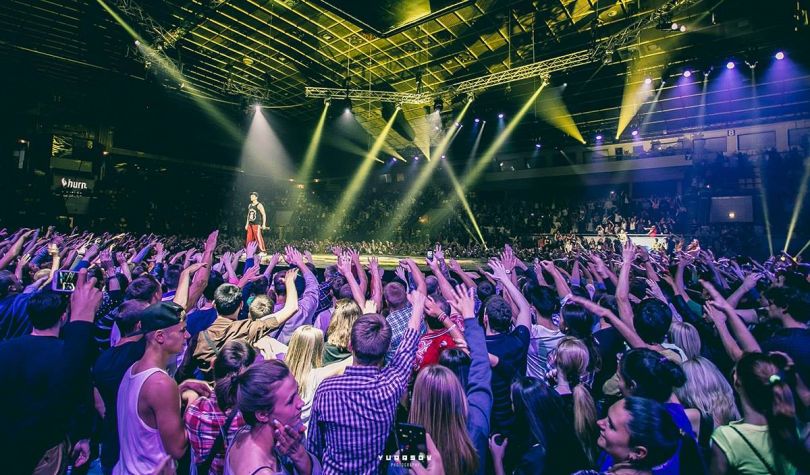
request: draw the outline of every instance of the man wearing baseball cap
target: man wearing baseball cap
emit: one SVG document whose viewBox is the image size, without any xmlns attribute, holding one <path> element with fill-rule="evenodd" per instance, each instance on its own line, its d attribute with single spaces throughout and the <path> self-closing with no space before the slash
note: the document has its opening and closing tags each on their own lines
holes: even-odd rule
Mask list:
<svg viewBox="0 0 810 475">
<path fill-rule="evenodd" d="M 141 313 L 140 332 L 145 335 L 146 349 L 143 357 L 130 367 L 124 376 L 118 391 L 117 403 L 120 458 L 113 474 L 152 473 L 166 456 L 176 459 L 182 458 L 188 445 L 180 410 L 180 396 L 184 390 L 191 390 L 206 396 L 210 394 L 210 389 L 203 382 L 191 380 L 184 381 L 179 387 L 166 371 L 170 361 L 183 349 L 184 343 L 189 337 L 184 319 L 185 313 L 183 307 L 173 302 L 159 302 L 148 307 Z"/>
</svg>

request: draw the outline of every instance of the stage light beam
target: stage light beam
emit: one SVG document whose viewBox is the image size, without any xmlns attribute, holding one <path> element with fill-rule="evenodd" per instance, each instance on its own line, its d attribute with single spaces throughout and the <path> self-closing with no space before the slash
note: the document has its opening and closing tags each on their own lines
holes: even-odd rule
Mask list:
<svg viewBox="0 0 810 475">
<path fill-rule="evenodd" d="M 793 212 L 789 226 L 786 240 L 783 251 L 787 252 L 791 240 L 801 211 L 803 207 L 805 195 L 806 195 L 808 186 L 808 181 L 810 178 L 810 157 L 806 157 L 804 161 L 804 172 L 800 184 L 794 206 Z"/>
<path fill-rule="evenodd" d="M 297 178 L 299 182 L 305 183 L 309 180 L 315 161 L 319 144 L 320 144 L 324 126 L 326 121 L 328 110 L 330 106 L 330 102 L 325 102 L 323 110 L 305 153 L 303 162 Z"/>
<path fill-rule="evenodd" d="M 330 238 L 338 232 L 338 228 L 343 222 L 355 204 L 355 200 L 369 175 L 374 162 L 377 161 L 377 154 L 380 150 L 400 110 L 396 108 L 381 132 L 366 155 L 362 163 L 348 185 L 344 193 L 335 207 L 329 220 L 324 228 L 322 233 L 325 238 Z"/>
<path fill-rule="evenodd" d="M 432 175 L 434 170 L 442 160 L 430 160 L 427 165 L 422 168 L 395 212 L 394 216 L 390 220 L 386 230 L 381 239 L 386 240 L 390 239 L 410 212 L 413 205 Z M 453 139 L 458 135 L 459 127 L 455 127 L 454 129 L 446 133 L 434 151 L 434 156 L 439 156 L 443 158 L 445 153 Z M 467 100 L 461 111 L 455 119 L 454 123 L 459 124 L 469 108 L 472 102 Z"/>
</svg>

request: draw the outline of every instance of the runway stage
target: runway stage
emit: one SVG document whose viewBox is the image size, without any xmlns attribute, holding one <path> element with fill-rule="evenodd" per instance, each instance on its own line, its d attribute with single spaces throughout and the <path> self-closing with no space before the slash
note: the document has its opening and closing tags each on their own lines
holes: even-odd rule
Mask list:
<svg viewBox="0 0 810 475">
<path fill-rule="evenodd" d="M 425 262 L 425 256 L 399 256 L 382 255 L 377 256 L 380 267 L 386 270 L 394 270 L 402 259 L 411 258 L 423 269 L 428 268 Z M 332 254 L 312 254 L 313 262 L 316 268 L 324 268 L 330 265 L 336 264 L 337 258 Z M 463 258 L 459 258 L 455 260 L 466 270 L 475 271 L 477 266 L 481 266 L 486 263 L 486 259 Z M 272 254 L 262 256 L 262 265 L 268 264 Z M 361 255 L 361 261 L 363 265 L 367 265 L 369 255 Z"/>
</svg>

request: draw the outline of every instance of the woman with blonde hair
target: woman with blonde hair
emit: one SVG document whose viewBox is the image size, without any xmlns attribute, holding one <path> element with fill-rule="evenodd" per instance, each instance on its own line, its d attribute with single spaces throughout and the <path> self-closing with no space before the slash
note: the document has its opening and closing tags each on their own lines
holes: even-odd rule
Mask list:
<svg viewBox="0 0 810 475">
<path fill-rule="evenodd" d="M 326 344 L 323 349 L 323 365 L 327 366 L 344 360 L 351 356 L 351 352 L 348 350 L 352 325 L 362 312 L 357 303 L 349 299 L 341 299 L 336 302 L 326 334 Z"/>
<path fill-rule="evenodd" d="M 304 403 L 301 416 L 304 427 L 308 424 L 310 416 L 311 406 L 315 391 L 321 382 L 328 377 L 341 374 L 347 366 L 351 365 L 353 361 L 351 357 L 345 359 L 323 368 L 324 338 L 322 330 L 310 325 L 303 325 L 295 330 L 291 338 L 285 358 L 286 363 L 298 386 L 298 392 Z"/>
<path fill-rule="evenodd" d="M 454 291 L 454 298 L 448 302 L 464 319 L 464 335 L 470 349 L 471 361 L 467 385 L 463 387 L 453 371 L 441 365 L 427 366 L 418 373 L 414 386 L 409 417 L 409 423 L 423 426 L 434 442 L 443 463 L 444 473 L 450 475 L 485 474 L 488 449 L 489 422 L 492 404 L 491 381 L 491 372 L 484 331 L 475 319 L 473 290 L 460 285 Z"/>
<path fill-rule="evenodd" d="M 681 366 L 686 376 L 686 381 L 684 385 L 674 389 L 675 394 L 685 409 L 693 429 L 698 436 L 698 444 L 704 451 L 708 449 L 711 436 L 714 428 L 722 426 L 740 418 L 740 414 L 736 405 L 733 389 L 728 381 L 717 367 L 708 359 L 701 357 L 687 359 Z"/>
<path fill-rule="evenodd" d="M 684 361 L 692 360 L 699 357 L 701 353 L 701 343 L 700 336 L 696 328 L 689 323 L 685 322 L 673 321 L 670 326 L 668 337 L 670 343 L 678 347 L 683 353 L 686 358 Z"/>
<path fill-rule="evenodd" d="M 588 377 L 589 355 L 588 348 L 585 343 L 576 338 L 568 336 L 560 340 L 555 353 L 554 360 L 557 369 L 555 390 L 561 396 L 566 408 L 569 412 L 568 416 L 574 423 L 575 432 L 583 450 L 592 464 L 596 458 L 596 443 L 599 433 L 595 403 L 589 390 L 583 382 Z"/>
</svg>

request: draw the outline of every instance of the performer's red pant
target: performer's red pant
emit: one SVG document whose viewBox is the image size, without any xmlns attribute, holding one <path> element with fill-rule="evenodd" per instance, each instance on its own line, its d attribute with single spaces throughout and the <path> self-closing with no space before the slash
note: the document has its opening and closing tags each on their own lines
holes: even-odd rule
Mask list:
<svg viewBox="0 0 810 475">
<path fill-rule="evenodd" d="M 256 241 L 261 252 L 266 252 L 265 245 L 262 237 L 261 230 L 261 226 L 256 224 L 249 224 L 248 226 L 246 240 L 246 244 Z"/>
</svg>

